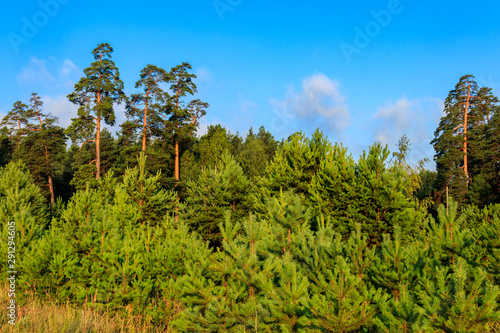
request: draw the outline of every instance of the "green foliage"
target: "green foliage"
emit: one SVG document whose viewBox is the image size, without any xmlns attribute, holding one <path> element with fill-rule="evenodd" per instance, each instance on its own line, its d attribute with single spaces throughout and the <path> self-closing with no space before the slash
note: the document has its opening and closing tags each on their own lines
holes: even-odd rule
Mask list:
<svg viewBox="0 0 500 333">
<path fill-rule="evenodd" d="M 13 144 L 11 140 L 7 134 L 7 129 L 5 126 L 4 128 L 0 128 L 0 167 L 2 167 L 9 163 L 11 161 L 14 148 L 13 149 Z"/>
<path fill-rule="evenodd" d="M 311 299 L 309 306 L 315 318 L 313 321 L 315 325 L 323 330 L 334 332 L 350 332 L 355 331 L 362 327 L 369 325 L 373 316 L 376 312 L 377 307 L 373 305 L 381 298 L 380 293 L 370 290 L 359 276 L 351 272 L 350 266 L 343 257 L 338 257 L 337 262 L 334 266 L 329 269 L 319 273 L 317 277 L 313 280 L 317 291 Z"/>
<path fill-rule="evenodd" d="M 19 144 L 22 136 L 28 132 L 28 119 L 31 113 L 31 112 L 27 105 L 20 101 L 14 102 L 14 104 L 12 109 L 5 116 L 0 123 L 0 125 L 6 129 L 6 132 L 9 136 L 11 138 Z"/>
<path fill-rule="evenodd" d="M 66 129 L 66 133 L 72 139 L 73 143 L 85 143 L 91 141 L 95 142 L 95 151 L 96 179 L 99 179 L 101 175 L 101 119 L 107 124 L 113 126 L 116 119 L 113 107 L 115 103 L 121 103 L 125 98 L 123 91 L 123 83 L 120 78 L 118 69 L 115 64 L 111 59 L 113 49 L 108 43 L 98 45 L 96 49 L 92 52 L 96 61 L 84 70 L 85 75 L 75 86 L 75 91 L 67 96 L 72 103 L 79 105 L 78 113 L 76 118 L 72 118 L 72 124 Z"/>
<path fill-rule="evenodd" d="M 480 262 L 481 266 L 487 270 L 493 277 L 496 285 L 500 285 L 500 216 L 498 213 L 491 220 L 483 224 L 481 228 L 475 233 L 477 238 L 478 238 L 481 246 L 479 248 L 484 251 L 482 260 Z"/>
<path fill-rule="evenodd" d="M 438 204 L 445 201 L 444 195 L 447 187 L 450 195 L 461 204 L 469 202 L 483 205 L 492 202 L 491 191 L 489 187 L 489 182 L 497 178 L 495 165 L 491 162 L 491 158 L 496 155 L 498 150 L 492 141 L 490 120 L 497 112 L 499 100 L 491 94 L 491 89 L 486 87 L 480 88 L 471 74 L 462 77 L 455 87 L 449 94 L 445 101 L 444 115 L 441 120 L 439 125 L 435 132 L 435 137 L 431 143 L 436 151 L 435 160 L 438 175 L 436 181 L 437 193 L 436 199 Z"/>
<path fill-rule="evenodd" d="M 113 126 L 116 118 L 113 109 L 113 104 L 124 100 L 123 88 L 123 83 L 119 76 L 119 71 L 115 64 L 111 59 L 113 49 L 108 43 L 99 44 L 92 52 L 95 60 L 88 68 L 84 69 L 84 75 L 75 86 L 75 91 L 68 95 L 69 100 L 79 106 L 78 114 L 78 118 L 73 119 L 73 123 L 67 131 L 73 139 L 81 130 L 89 129 L 88 123 L 94 123 L 94 118 L 103 118 L 106 123 Z M 84 132 L 79 134 L 84 138 L 89 135 Z"/>
<path fill-rule="evenodd" d="M 488 323 L 500 320 L 497 301 L 500 294 L 500 288 L 491 284 L 488 280 L 485 272 L 481 269 L 474 269 L 460 258 L 451 269 L 447 267 L 435 267 L 434 275 L 425 286 L 425 290 L 421 294 L 426 320 L 426 331 L 431 332 L 486 332 L 488 328 Z"/>
<path fill-rule="evenodd" d="M 301 132 L 294 135 L 280 147 L 268 168 L 266 177 L 260 179 L 259 187 L 262 187 L 263 196 L 272 196 L 280 192 L 281 188 L 286 191 L 292 189 L 305 200 L 309 190 L 309 186 L 314 175 L 320 167 L 321 163 L 329 153 L 329 144 L 326 137 L 319 130 L 314 133 L 310 139 Z"/>
<path fill-rule="evenodd" d="M 50 197 L 48 185 L 48 176 L 55 178 L 61 175 L 63 171 L 63 161 L 66 148 L 66 137 L 62 128 L 58 127 L 47 127 L 39 131 L 33 131 L 23 139 L 16 154 L 25 164 L 30 170 L 36 184 L 42 189 L 45 196 Z"/>
<path fill-rule="evenodd" d="M 33 180 L 26 167 L 20 162 L 11 162 L 0 170 L 0 216 L 2 244 L 0 248 L 2 271 L 2 278 L 6 278 L 7 270 L 8 251 L 8 247 L 14 250 L 14 255 L 13 262 L 17 270 L 22 271 L 24 259 L 31 250 L 37 250 L 36 245 L 37 241 L 43 234 L 45 230 L 49 225 L 48 213 L 45 200 L 38 187 L 34 184 Z M 21 281 L 29 281 L 26 276 L 23 276 Z M 8 241 L 13 242 L 9 245 Z"/>
<path fill-rule="evenodd" d="M 187 222 L 193 230 L 197 230 L 205 239 L 210 241 L 213 246 L 219 245 L 222 239 L 218 226 L 224 219 L 225 211 L 230 210 L 235 220 L 238 221 L 249 213 L 250 207 L 249 196 L 251 192 L 251 186 L 249 181 L 245 176 L 240 166 L 227 151 L 222 154 L 220 159 L 216 164 L 214 168 L 208 168 L 203 170 L 196 181 L 188 181 L 187 186 L 187 192 L 188 196 L 183 206 L 181 215 Z"/>
<path fill-rule="evenodd" d="M 379 312 L 377 316 L 374 320 L 375 324 L 381 332 L 393 333 L 427 332 L 423 328 L 423 319 L 422 309 L 409 291 L 406 285 L 402 284 L 397 287 L 398 296 L 387 301 L 379 303 Z"/>
<path fill-rule="evenodd" d="M 500 130 L 499 103 L 490 88 L 479 88 L 471 75 L 463 77 L 445 101 L 445 113 L 435 134 L 437 172 L 424 170 L 422 160 L 414 167 L 406 162 L 411 142 L 403 135 L 394 152 L 376 142 L 355 160 L 342 144 L 331 144 L 319 129 L 309 138 L 299 131 L 280 143 L 262 126 L 256 134 L 251 128 L 245 140 L 220 125 L 210 125 L 206 134 L 197 138 L 196 132 L 209 104 L 187 98 L 197 92 L 191 65 L 185 62 L 167 72 L 154 64 L 146 66 L 126 107 L 127 118 L 115 140 L 111 132 L 101 126 L 101 120 L 110 125 L 115 124 L 114 104 L 126 100 L 117 67 L 111 59 L 112 47 L 102 43 L 93 51 L 94 61 L 68 98 L 80 108 L 67 131 L 55 126 L 56 118 L 44 113 L 42 99 L 33 93 L 30 106 L 17 101 L 0 125 L 0 214 L 2 238 L 16 244 L 17 287 L 20 300 L 32 293 L 52 301 L 84 307 L 158 324 L 168 331 L 201 332 L 485 332 L 500 319 L 500 251 L 499 160 Z M 53 184 L 59 199 L 52 195 L 50 208 L 44 196 L 48 184 Z M 0 247 L 3 268 L 6 263 L 8 241 Z M 446 206 L 440 205 L 447 186 L 450 196 Z M 74 144 L 66 150 L 66 133 Z"/>
<path fill-rule="evenodd" d="M 425 264 L 420 248 L 421 244 L 415 243 L 404 246 L 401 239 L 401 233 L 400 228 L 396 228 L 393 241 L 389 235 L 385 235 L 384 240 L 380 246 L 374 263 L 370 267 L 369 271 L 370 279 L 374 285 L 382 288 L 388 293 L 393 294 L 396 301 L 400 298 L 399 294 L 401 289 L 404 288 L 406 292 L 413 289 L 416 285 L 417 279 L 424 274 L 423 269 Z"/>
<path fill-rule="evenodd" d="M 471 264 L 477 263 L 480 257 L 474 246 L 475 242 L 472 231 L 462 228 L 465 219 L 464 215 L 458 215 L 458 203 L 452 199 L 448 208 L 445 208 L 442 204 L 438 209 L 438 223 L 431 220 L 428 226 L 429 229 L 426 238 L 433 256 L 441 264 L 450 265 L 454 265 L 457 258 L 461 258 Z"/>
<path fill-rule="evenodd" d="M 171 191 L 166 191 L 159 186 L 160 173 L 150 177 L 145 170 L 146 164 L 146 156 L 142 153 L 138 160 L 138 167 L 131 169 L 127 169 L 123 178 L 123 183 L 115 187 L 115 206 L 120 207 L 135 208 L 135 212 L 134 217 L 121 216 L 124 222 L 129 218 L 133 221 L 140 221 L 141 224 L 147 224 L 154 226 L 159 223 L 161 218 L 173 212 L 177 201 L 176 195 Z M 113 177 L 110 174 L 109 178 Z"/>
<path fill-rule="evenodd" d="M 326 216 L 331 216 L 337 230 L 346 237 L 355 227 L 355 223 L 361 223 L 363 233 L 370 237 L 370 243 L 380 243 L 383 233 L 392 233 L 394 227 L 399 226 L 402 230 L 405 238 L 412 238 L 419 234 L 425 214 L 424 208 L 411 198 L 413 192 L 419 183 L 416 173 L 406 165 L 397 163 L 392 166 L 388 164 L 389 150 L 376 143 L 371 147 L 367 154 L 365 151 L 356 164 L 344 147 L 337 145 L 331 147 L 320 165 L 319 169 L 312 179 L 309 191 L 311 195 L 310 199 L 318 211 Z"/>
<path fill-rule="evenodd" d="M 230 331 L 253 330 L 262 331 L 270 328 L 269 321 L 270 311 L 263 302 L 267 297 L 264 282 L 274 276 L 275 262 L 273 258 L 265 258 L 261 256 L 266 247 L 266 240 L 269 236 L 266 226 L 255 221 L 253 216 L 241 223 L 231 223 L 230 214 L 226 214 L 225 222 L 220 224 L 220 228 L 223 239 L 221 252 L 216 253 L 212 258 L 209 269 L 212 273 L 205 277 L 201 276 L 196 267 L 180 280 L 178 285 L 181 291 L 181 298 L 186 307 L 180 318 L 175 324 L 177 328 L 183 331 L 203 332 L 225 330 Z"/>
</svg>

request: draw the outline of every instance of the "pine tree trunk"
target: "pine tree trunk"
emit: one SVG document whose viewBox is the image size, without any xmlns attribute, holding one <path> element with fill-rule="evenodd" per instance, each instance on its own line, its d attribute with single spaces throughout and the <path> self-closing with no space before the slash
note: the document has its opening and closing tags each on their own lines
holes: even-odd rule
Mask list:
<svg viewBox="0 0 500 333">
<path fill-rule="evenodd" d="M 96 141 L 96 166 L 97 170 L 96 175 L 96 179 L 100 179 L 100 120 L 98 116 L 97 121 Z"/>
<path fill-rule="evenodd" d="M 464 170 L 467 181 L 468 179 L 468 170 L 467 151 L 467 133 L 468 111 L 470 103 L 470 90 L 471 86 L 469 82 L 467 94 L 467 98 L 464 115 Z M 468 185 L 468 180 L 467 183 Z"/>
<path fill-rule="evenodd" d="M 179 172 L 179 158 L 180 160 L 179 153 L 179 143 L 177 138 L 176 136 L 175 143 L 175 175 L 174 175 L 176 180 L 178 181 L 180 177 Z M 177 108 L 177 112 L 179 112 L 179 86 L 177 86 L 176 94 L 177 96 L 176 104 Z M 176 123 L 176 128 L 177 130 L 178 126 Z M 176 182 L 175 186 L 177 186 L 177 183 L 179 182 Z"/>
<path fill-rule="evenodd" d="M 50 174 L 48 176 L 48 181 L 51 197 L 51 205 L 54 205 L 55 203 L 55 197 L 53 185 L 52 178 Z"/>
<path fill-rule="evenodd" d="M 150 90 L 148 87 L 148 91 L 146 95 L 145 108 L 144 112 L 143 131 L 142 152 L 143 151 L 145 151 L 146 147 L 146 138 L 147 120 L 148 102 L 149 92 L 150 94 Z"/>
<path fill-rule="evenodd" d="M 19 132 L 17 136 L 18 136 L 18 150 L 20 146 L 20 144 L 21 130 L 21 126 L 20 115 L 18 112 L 18 126 Z"/>
<path fill-rule="evenodd" d="M 97 107 L 96 128 L 96 168 L 97 170 L 96 175 L 96 179 L 100 179 L 100 114 L 99 110 L 100 100 L 100 93 L 98 93 L 97 96 Z"/>
<path fill-rule="evenodd" d="M 44 145 L 44 153 L 47 167 L 48 175 L 48 183 L 51 196 L 51 205 L 55 205 L 55 197 L 52 179 L 50 167 L 49 155 L 48 150 L 46 145 Z M 43 125 L 37 105 L 35 103 L 35 108 L 40 125 L 40 131 L 44 130 L 43 129 Z"/>
<path fill-rule="evenodd" d="M 175 179 L 178 181 L 180 179 L 179 170 L 179 142 L 177 139 L 175 142 Z"/>
<path fill-rule="evenodd" d="M 97 101 L 96 128 L 96 180 L 100 179 L 100 101 L 101 97 L 100 95 L 100 91 L 98 91 L 97 94 Z M 99 80 L 101 77 L 101 72 L 99 72 Z M 100 60 L 101 62 L 102 60 L 102 55 L 101 53 Z"/>
<path fill-rule="evenodd" d="M 48 183 L 51 196 L 51 204 L 54 205 L 55 203 L 55 197 L 52 179 L 50 167 L 49 156 L 47 147 L 44 144 L 45 157 L 48 170 Z"/>
</svg>

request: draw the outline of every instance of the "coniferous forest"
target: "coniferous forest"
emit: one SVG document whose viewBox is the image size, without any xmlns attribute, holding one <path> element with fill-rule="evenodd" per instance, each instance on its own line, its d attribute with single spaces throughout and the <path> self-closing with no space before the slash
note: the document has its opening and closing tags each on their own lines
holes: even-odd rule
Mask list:
<svg viewBox="0 0 500 333">
<path fill-rule="evenodd" d="M 67 98 L 79 108 L 68 128 L 62 128 L 37 92 L 27 101 L 16 101 L 1 123 L 0 144 L 0 200 L 2 280 L 8 281 L 10 260 L 15 260 L 17 307 L 36 299 L 43 304 L 53 304 L 123 318 L 127 324 L 141 322 L 145 331 L 184 332 L 500 332 L 500 102 L 489 87 L 480 86 L 471 74 L 451 82 L 443 113 L 431 144 L 435 150 L 435 171 L 424 169 L 425 160 L 413 166 L 406 160 L 412 144 L 405 135 L 394 148 L 374 143 L 355 158 L 343 144 L 332 142 L 319 130 L 308 136 L 300 131 L 286 138 L 275 138 L 266 128 L 250 129 L 244 138 L 218 125 L 211 125 L 203 136 L 198 134 L 200 119 L 211 111 L 209 104 L 197 98 L 197 78 L 187 61 L 169 69 L 147 64 L 137 75 L 136 93 L 127 97 L 110 44 L 100 44 L 91 52 L 94 59 Z M 119 103 L 125 105 L 127 121 L 117 125 L 114 110 Z M 18 313 L 17 330 L 35 329 Z M 107 328 L 101 332 L 137 331 L 128 326 Z M 121 130 L 114 135 L 108 127 L 119 125 Z M 9 246 L 15 244 L 15 257 L 9 257 Z M 0 321 L 4 328 L 8 319 L 4 315 Z M 68 326 L 66 332 L 81 332 Z"/>
</svg>

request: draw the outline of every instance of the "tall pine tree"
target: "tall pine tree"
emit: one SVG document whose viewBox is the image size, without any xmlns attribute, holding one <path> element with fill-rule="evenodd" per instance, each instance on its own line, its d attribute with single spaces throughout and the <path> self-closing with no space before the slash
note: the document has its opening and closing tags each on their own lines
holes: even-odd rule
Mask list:
<svg viewBox="0 0 500 333">
<path fill-rule="evenodd" d="M 99 179 L 101 175 L 101 123 L 102 119 L 107 125 L 114 125 L 115 121 L 115 116 L 113 108 L 113 103 L 121 103 L 125 98 L 123 91 L 123 83 L 120 78 L 118 69 L 115 64 L 111 59 L 113 49 L 108 43 L 100 44 L 92 51 L 95 61 L 89 67 L 84 70 L 85 75 L 75 86 L 75 91 L 68 95 L 69 100 L 75 104 L 79 105 L 78 113 L 78 117 L 72 119 L 72 125 L 66 130 L 73 141 L 80 140 L 89 136 L 89 131 L 95 131 L 95 139 L 89 139 L 81 144 L 91 141 L 95 143 L 96 148 L 95 152 L 96 179 Z"/>
</svg>

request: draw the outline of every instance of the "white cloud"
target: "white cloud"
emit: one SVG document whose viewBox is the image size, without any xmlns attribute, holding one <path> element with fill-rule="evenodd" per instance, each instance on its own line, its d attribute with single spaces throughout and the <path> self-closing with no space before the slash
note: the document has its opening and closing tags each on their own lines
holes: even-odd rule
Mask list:
<svg viewBox="0 0 500 333">
<path fill-rule="evenodd" d="M 44 84 L 54 82 L 55 80 L 54 76 L 50 73 L 46 66 L 45 60 L 40 60 L 35 57 L 31 57 L 28 64 L 22 68 L 21 72 L 16 77 L 19 82 L 23 84 Z"/>
<path fill-rule="evenodd" d="M 74 64 L 71 60 L 67 59 L 66 58 L 63 62 L 62 66 L 59 73 L 59 79 L 58 81 L 65 86 L 68 87 L 72 88 L 77 81 L 78 81 L 81 74 L 81 71 L 79 67 Z"/>
<path fill-rule="evenodd" d="M 59 125 L 65 128 L 71 124 L 71 118 L 75 118 L 77 115 L 78 106 L 70 102 L 65 95 L 59 95 L 54 97 L 48 96 L 41 96 L 42 100 L 44 104 L 43 109 L 45 113 L 49 113 L 59 118 Z"/>
<path fill-rule="evenodd" d="M 433 166 L 432 159 L 434 152 L 433 148 L 430 143 L 434 136 L 434 131 L 437 126 L 442 114 L 443 106 L 443 101 L 435 98 L 427 98 L 410 100 L 405 97 L 398 100 L 394 103 L 379 108 L 373 117 L 373 138 L 384 145 L 388 144 L 390 151 L 396 151 L 396 145 L 401 137 L 405 134 L 410 141 L 410 151 L 408 157 L 409 163 L 415 163 L 424 158 L 428 158 L 431 162 L 429 163 Z"/>
<path fill-rule="evenodd" d="M 274 109 L 274 117 L 271 121 L 271 130 L 277 134 L 277 132 L 291 132 L 284 127 L 296 127 L 300 124 L 299 129 L 302 130 L 312 131 L 319 127 L 323 131 L 339 136 L 347 127 L 350 120 L 350 115 L 345 101 L 345 97 L 340 94 L 339 90 L 340 82 L 331 79 L 323 74 L 316 74 L 312 76 L 304 78 L 302 82 L 302 89 L 299 93 L 290 92 L 284 101 L 271 100 L 271 104 Z"/>
<path fill-rule="evenodd" d="M 71 119 L 77 117 L 77 113 L 79 106 L 75 104 L 71 103 L 65 95 L 58 95 L 53 97 L 51 96 L 41 96 L 43 103 L 44 101 L 43 109 L 45 113 L 49 113 L 59 118 L 59 126 L 66 128 L 71 124 Z M 125 110 L 125 106 L 123 102 L 122 104 L 118 105 L 114 105 L 114 109 L 116 120 L 115 126 L 111 126 L 104 124 L 102 125 L 108 128 L 113 134 L 121 130 L 119 125 L 123 123 L 126 119 Z"/>
</svg>

